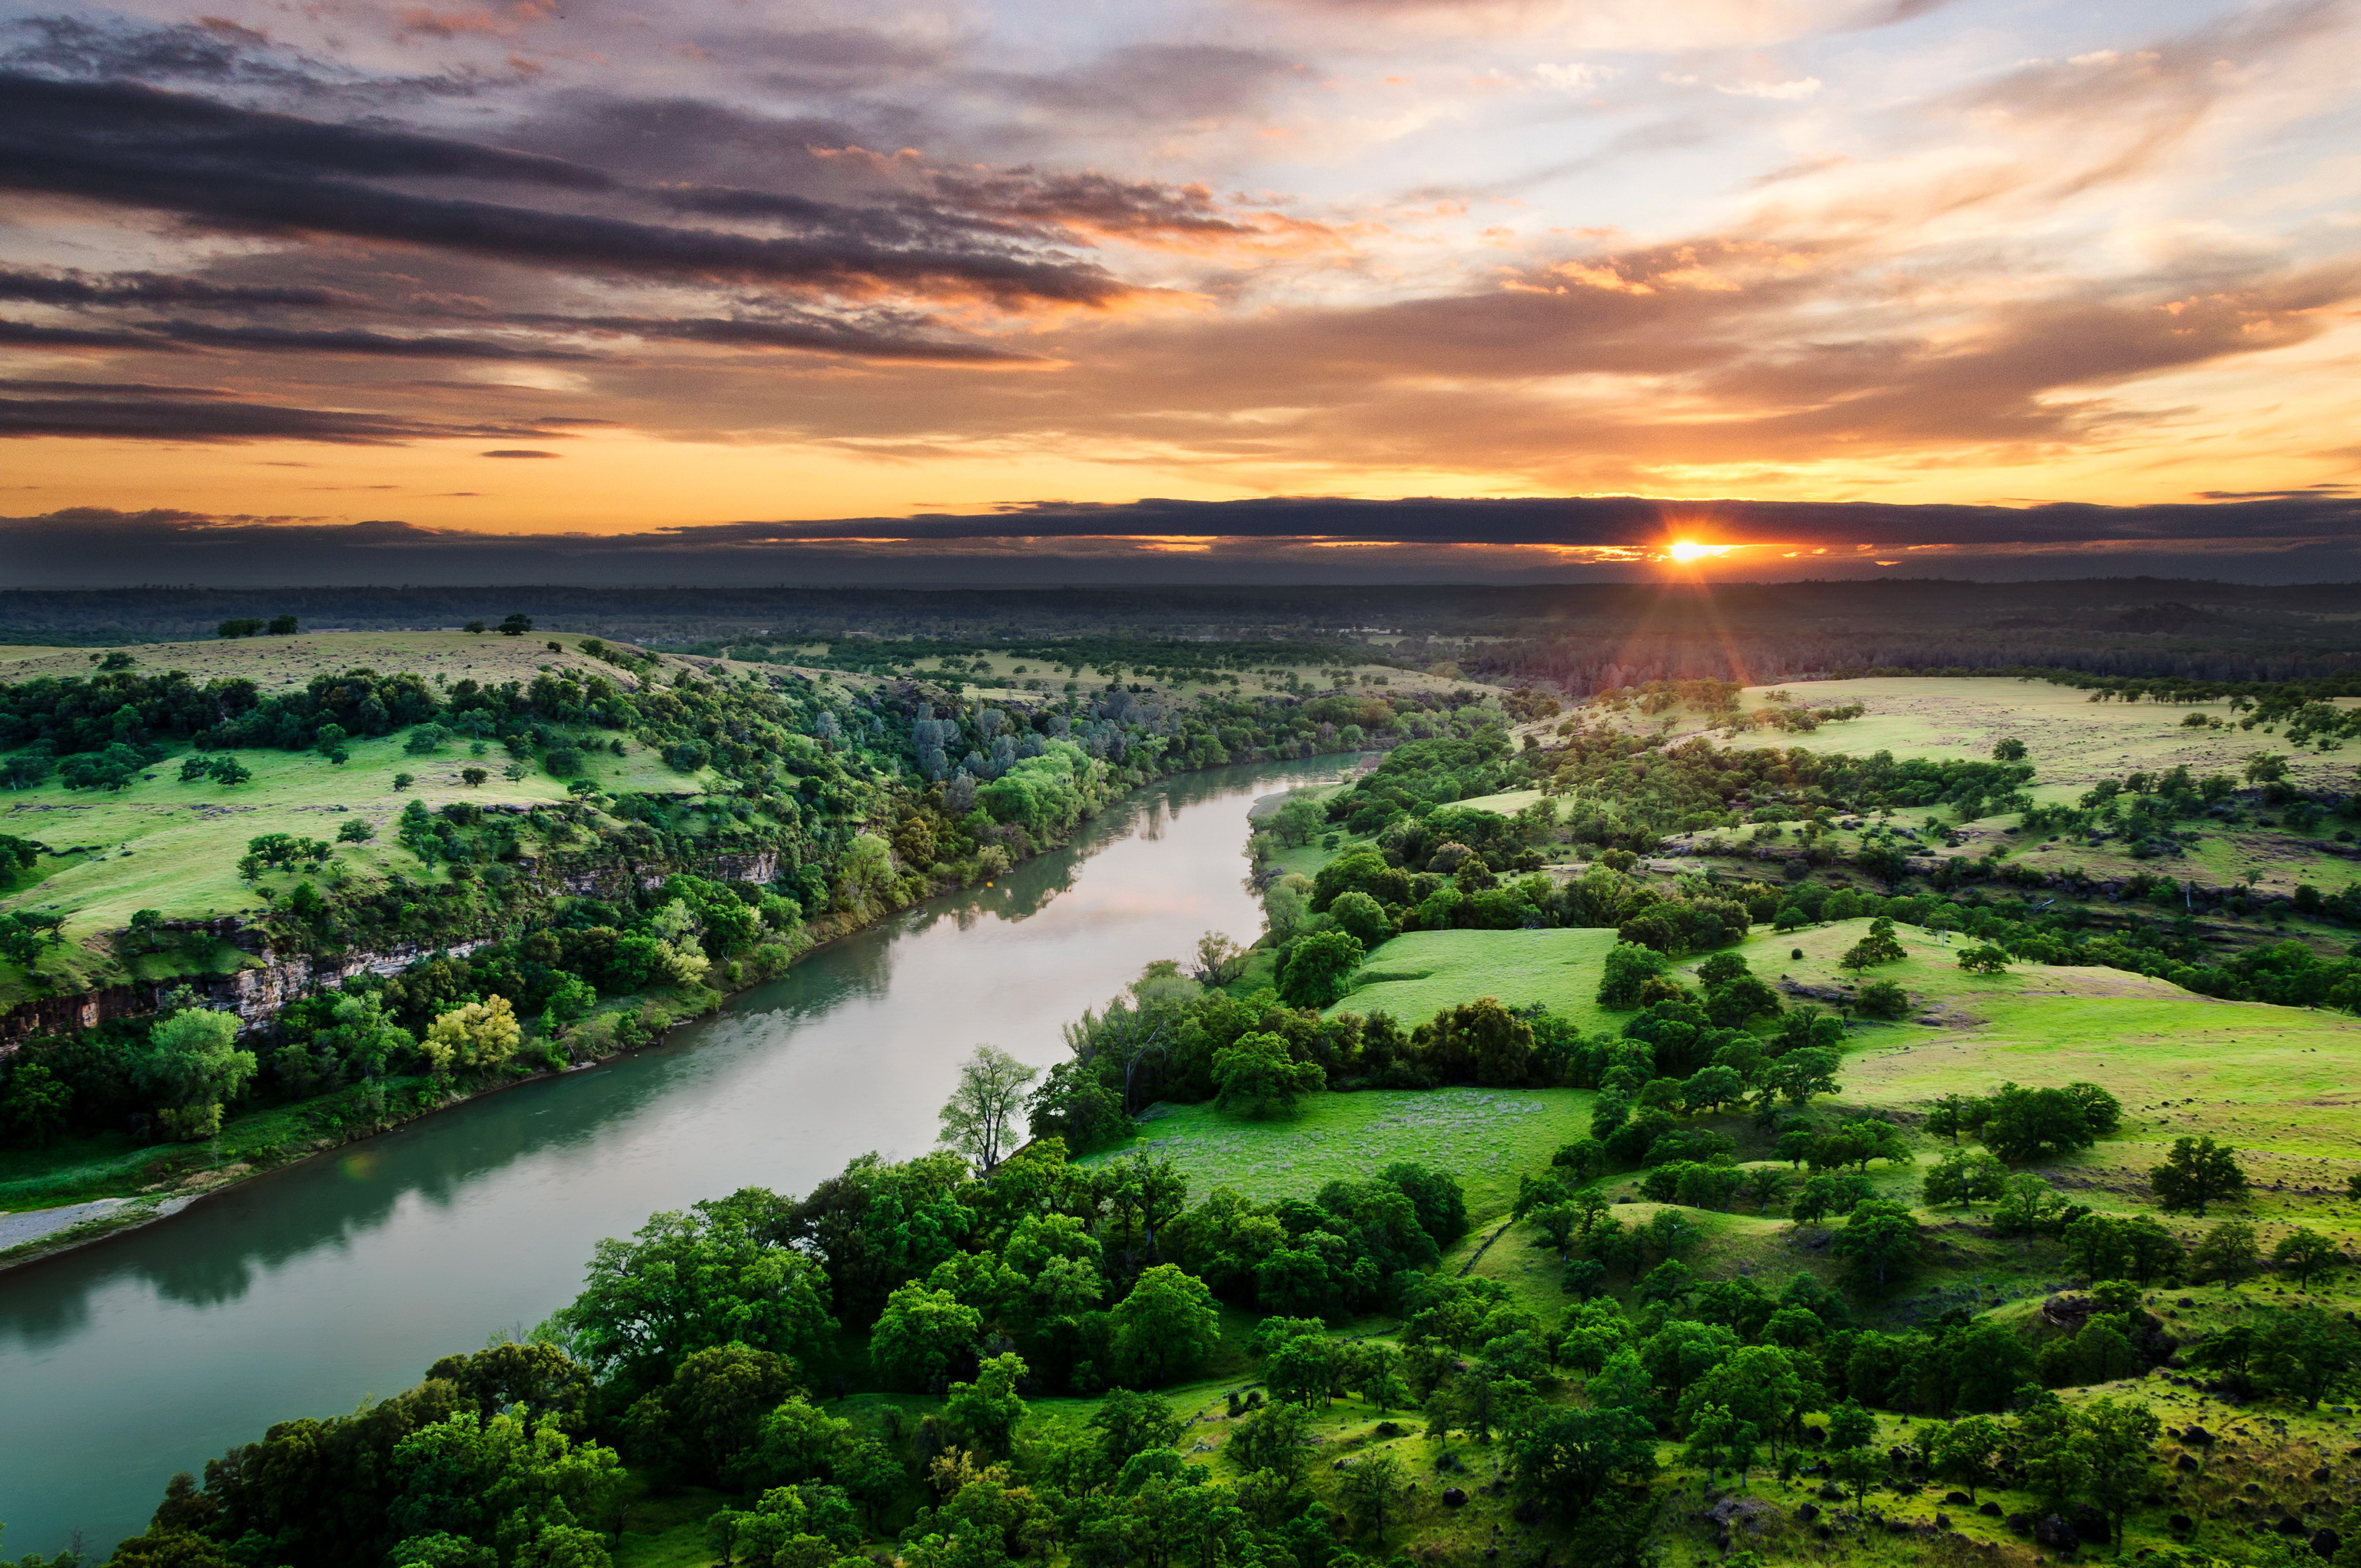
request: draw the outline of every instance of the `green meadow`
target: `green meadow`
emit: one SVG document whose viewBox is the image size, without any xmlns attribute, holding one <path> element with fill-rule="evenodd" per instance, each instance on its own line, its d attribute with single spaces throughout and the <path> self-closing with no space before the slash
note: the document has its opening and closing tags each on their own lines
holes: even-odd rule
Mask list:
<svg viewBox="0 0 2361 1568">
<path fill-rule="evenodd" d="M 1142 1119 L 1136 1140 L 1117 1154 L 1143 1153 L 1174 1159 L 1187 1175 L 1193 1196 L 1227 1186 L 1259 1202 L 1310 1197 L 1329 1181 L 1363 1179 L 1382 1164 L 1406 1159 L 1457 1173 L 1466 1186 L 1471 1215 L 1479 1220 L 1502 1213 L 1515 1202 L 1519 1176 L 1545 1167 L 1555 1149 L 1587 1133 L 1591 1093 L 1569 1090 L 1447 1089 L 1427 1091 L 1366 1091 L 1314 1094 L 1291 1116 L 1257 1121 L 1229 1115 L 1211 1104 L 1155 1107 Z"/>
<path fill-rule="evenodd" d="M 394 819 L 412 799 L 434 809 L 458 800 L 487 808 L 522 809 L 568 799 L 566 783 L 535 767 L 517 767 L 504 749 L 456 738 L 428 755 L 410 754 L 400 734 L 350 741 L 342 764 L 315 753 L 255 748 L 234 753 L 254 776 L 241 784 L 178 779 L 184 751 L 171 753 L 122 790 L 68 790 L 58 780 L 0 795 L 0 832 L 43 844 L 49 853 L 0 895 L 0 909 L 65 913 L 67 946 L 44 959 L 44 969 L 66 989 L 138 976 L 223 971 L 255 960 L 225 943 L 181 942 L 171 951 L 120 961 L 103 942 L 141 909 L 153 909 L 169 921 L 253 916 L 265 902 L 236 869 L 251 838 L 278 832 L 335 843 L 334 858 L 315 875 L 327 882 L 374 881 L 397 869 L 409 876 L 433 875 L 392 842 Z M 555 668 L 594 674 L 635 687 L 637 677 L 577 652 L 578 638 L 564 638 L 566 653 L 552 653 L 540 635 L 519 639 L 455 633 L 319 634 L 130 649 L 145 666 L 185 670 L 200 680 L 243 675 L 271 690 L 302 685 L 319 674 L 361 667 L 415 669 L 445 680 L 524 681 Z M 708 776 L 679 774 L 647 749 L 627 741 L 628 753 L 586 752 L 585 775 L 603 791 L 687 795 L 702 792 Z M 80 650 L 0 662 L 0 680 L 89 673 L 89 658 Z M 22 994 L 24 980 L 14 966 L 0 964 L 0 1005 Z M 338 831 L 355 819 L 368 824 L 374 839 L 358 844 L 338 840 Z M 468 784 L 465 769 L 482 769 L 485 782 Z"/>
<path fill-rule="evenodd" d="M 1594 1003 L 1604 956 L 1618 939 L 1612 929 L 1560 928 L 1498 931 L 1459 930 L 1404 933 L 1384 943 L 1367 957 L 1354 981 L 1353 991 L 1330 1012 L 1388 1013 L 1406 1025 L 1424 1022 L 1441 1010 L 1479 997 L 1491 996 L 1512 1007 L 1540 1003 L 1579 1021 L 1587 1030 L 1607 1026 L 1612 1019 Z"/>
<path fill-rule="evenodd" d="M 2250 1208 L 2267 1248 L 2299 1223 L 2361 1240 L 2361 1212 L 2344 1184 L 2361 1164 L 2361 1020 L 2344 1014 L 2213 1000 L 2138 974 L 2103 968 L 2016 965 L 1999 976 L 1971 975 L 1957 966 L 1965 939 L 1897 927 L 1907 957 L 1863 976 L 1901 983 L 1915 1003 L 1911 1021 L 1849 1026 L 1839 1094 L 1825 1103 L 1831 1113 L 1874 1110 L 1913 1128 L 1941 1094 L 1985 1094 L 2005 1080 L 2038 1087 L 2090 1080 L 2117 1095 L 2125 1112 L 2120 1135 L 2040 1169 L 2073 1198 L 2105 1212 L 2144 1212 L 2151 1205 L 2147 1176 L 2178 1136 L 2209 1135 L 2235 1145 L 2257 1188 Z M 1301 1195 L 1396 1157 L 1442 1164 L 1461 1173 L 1477 1215 L 1495 1218 L 1513 1204 L 1519 1173 L 1539 1170 L 1557 1146 L 1587 1131 L 1587 1092 L 1457 1089 L 1422 1093 L 1367 1091 L 1313 1095 L 1294 1119 L 1246 1122 L 1208 1106 L 1159 1107 L 1133 1146 L 1177 1160 L 1197 1191 L 1226 1184 L 1258 1199 Z M 1377 949 L 1335 1012 L 1389 1012 L 1408 1025 L 1476 997 L 1548 1004 L 1592 1031 L 1618 1029 L 1623 1017 L 1593 1001 L 1611 930 L 1405 933 Z M 1976 1298 L 2028 1289 L 2057 1265 L 1974 1234 L 1968 1213 L 1930 1213 L 1936 1239 L 1935 1288 Z M 1760 932 L 1734 949 L 1764 979 L 1831 992 L 1856 981 L 1837 960 L 1867 932 L 1868 920 L 1854 918 L 1781 935 Z M 1830 1270 L 1826 1254 L 1802 1250 L 1787 1219 L 1743 1212 L 1693 1216 L 1708 1230 L 1700 1272 Z M 1486 1250 L 1474 1267 L 1542 1303 L 1557 1299 L 1555 1260 L 1519 1226 Z M 1946 1146 L 1913 1132 L 1920 1166 L 1872 1169 L 1881 1194 L 1916 1203 L 1919 1173 Z M 1741 1115 L 1717 1124 L 1738 1140 L 1741 1163 L 1770 1162 L 1768 1141 Z M 1602 1179 L 1609 1194 L 1636 1204 L 1637 1172 Z M 1654 1207 L 1642 1202 L 1621 1212 L 1642 1220 Z M 1473 1256 L 1480 1238 L 1471 1235 L 1457 1261 Z"/>
</svg>

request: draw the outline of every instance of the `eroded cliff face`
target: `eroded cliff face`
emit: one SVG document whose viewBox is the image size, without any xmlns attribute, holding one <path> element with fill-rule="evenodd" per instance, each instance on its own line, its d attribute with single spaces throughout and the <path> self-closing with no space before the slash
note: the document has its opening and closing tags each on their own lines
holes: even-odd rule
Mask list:
<svg viewBox="0 0 2361 1568">
<path fill-rule="evenodd" d="M 457 934 L 458 940 L 328 955 L 274 951 L 261 930 L 233 916 L 212 921 L 167 922 L 159 928 L 168 933 L 214 937 L 249 954 L 253 961 L 225 975 L 179 977 L 164 981 L 133 983 L 68 995 L 30 999 L 0 1014 L 0 1055 L 6 1055 L 31 1036 L 74 1032 L 115 1020 L 155 1013 L 170 992 L 185 986 L 216 1007 L 237 1014 L 247 1032 L 269 1029 L 282 1007 L 300 997 L 336 987 L 360 974 L 391 975 L 438 953 L 465 956 L 493 939 L 489 934 Z M 661 885 L 667 877 L 682 872 L 717 881 L 769 883 L 780 872 L 780 856 L 768 850 L 713 855 L 686 865 L 636 861 L 626 859 L 534 863 L 525 872 L 544 894 L 623 897 Z"/>
</svg>

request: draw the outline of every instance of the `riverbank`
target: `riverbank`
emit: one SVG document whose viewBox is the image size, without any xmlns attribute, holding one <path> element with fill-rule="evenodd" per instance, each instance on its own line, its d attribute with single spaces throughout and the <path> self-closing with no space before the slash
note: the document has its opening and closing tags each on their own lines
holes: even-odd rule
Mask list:
<svg viewBox="0 0 2361 1568">
<path fill-rule="evenodd" d="M 0 1271 L 19 1267 L 133 1232 L 181 1213 L 197 1201 L 274 1171 L 345 1148 L 496 1093 L 598 1066 L 662 1045 L 675 1027 L 719 1012 L 730 999 L 778 978 L 782 971 L 751 976 L 725 992 L 668 990 L 609 1001 L 600 1012 L 635 1013 L 651 1025 L 643 1044 L 590 1058 L 564 1069 L 519 1072 L 472 1084 L 419 1077 L 352 1086 L 325 1096 L 247 1113 L 203 1145 L 128 1145 L 117 1138 L 75 1140 L 94 1149 L 68 1151 L 50 1174 L 0 1178 L 0 1203 L 28 1187 L 51 1201 L 37 1208 L 0 1209 Z M 928 899 L 992 886 L 1012 868 L 932 886 L 921 897 L 870 910 L 863 918 L 829 917 L 817 938 L 796 950 L 786 970 Z M 1135 783 L 1083 817 L 1060 839 L 1038 843 L 1019 867 L 1068 850 L 1113 807 L 1141 790 L 1198 770 L 1180 770 Z M 1306 762 L 1357 754 L 1339 751 L 1300 760 Z"/>
<path fill-rule="evenodd" d="M 905 1160 L 935 1145 L 939 1110 L 978 1043 L 992 1042 L 1037 1068 L 1066 1059 L 1062 1027 L 1156 960 L 1189 954 L 1207 928 L 1250 939 L 1262 922 L 1239 852 L 1252 797 L 1339 771 L 1334 758 L 1182 773 L 1113 803 L 1070 846 L 846 936 L 668 1036 L 589 1070 L 542 1078 L 213 1190 L 173 1217 L 0 1275 L 0 1374 L 13 1418 L 0 1436 L 0 1518 L 9 1521 L 8 1551 L 60 1551 L 76 1530 L 101 1547 L 143 1528 L 165 1480 L 292 1416 L 327 1416 L 416 1382 L 436 1357 L 499 1332 L 522 1334 L 580 1291 L 585 1263 L 604 1238 L 627 1236 L 661 1212 L 752 1186 L 805 1194 L 869 1151 Z"/>
</svg>

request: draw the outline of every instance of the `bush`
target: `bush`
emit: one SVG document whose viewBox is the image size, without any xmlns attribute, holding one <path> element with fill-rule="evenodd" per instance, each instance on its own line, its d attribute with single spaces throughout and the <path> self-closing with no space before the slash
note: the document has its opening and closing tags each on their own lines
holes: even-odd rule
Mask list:
<svg viewBox="0 0 2361 1568">
<path fill-rule="evenodd" d="M 1599 1005 L 1621 1011 L 1637 1008 L 1645 1003 L 1641 992 L 1648 981 L 1663 975 L 1670 963 L 1664 954 L 1650 947 L 1625 941 L 1611 948 L 1604 960 L 1602 982 L 1596 997 Z"/>
<path fill-rule="evenodd" d="M 1329 907 L 1329 912 L 1337 927 L 1359 942 L 1365 949 L 1373 949 L 1395 935 L 1392 923 L 1375 898 L 1356 889 L 1339 895 Z"/>
<path fill-rule="evenodd" d="M 453 1069 L 478 1069 L 496 1067 L 510 1059 L 522 1039 L 522 1031 L 508 998 L 495 994 L 485 1003 L 471 1003 L 436 1017 L 420 1046 L 436 1074 L 445 1073 Z"/>
<path fill-rule="evenodd" d="M 1279 980 L 1279 996 L 1292 1006 L 1326 1007 L 1341 1000 L 1349 989 L 1351 976 L 1367 954 L 1363 943 L 1344 930 L 1313 931 L 1292 943 L 1285 952 Z"/>
<path fill-rule="evenodd" d="M 1851 1003 L 1851 1009 L 1858 1016 L 1886 1021 L 1900 1020 L 1907 1015 L 1911 1005 L 1907 994 L 1899 984 L 1889 981 L 1877 981 L 1862 987 Z"/>
<path fill-rule="evenodd" d="M 1252 1117 L 1281 1114 L 1292 1109 L 1298 1098 L 1323 1086 L 1325 1074 L 1317 1063 L 1293 1061 L 1284 1038 L 1273 1033 L 1254 1033 L 1242 1036 L 1235 1044 L 1214 1054 L 1213 1075 L 1220 1087 L 1219 1103 L 1224 1110 Z"/>
</svg>

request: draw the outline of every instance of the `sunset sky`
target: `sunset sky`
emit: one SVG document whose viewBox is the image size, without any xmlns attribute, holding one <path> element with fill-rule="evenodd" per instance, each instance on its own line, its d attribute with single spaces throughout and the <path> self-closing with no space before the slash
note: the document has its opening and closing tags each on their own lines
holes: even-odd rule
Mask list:
<svg viewBox="0 0 2361 1568">
<path fill-rule="evenodd" d="M 11 8 L 0 55 L 0 574 L 25 582 L 196 580 L 283 548 L 346 578 L 379 561 L 709 552 L 767 581 L 1017 575 L 1577 576 L 1653 569 L 1672 541 L 1736 545 L 1685 565 L 1741 576 L 2103 572 L 2361 578 L 2361 5 L 2026 0 L 1111 0 L 1102 5 L 569 0 L 372 5 L 354 0 L 162 0 L 133 8 Z M 1352 506 L 1406 499 L 1532 504 Z"/>
</svg>

